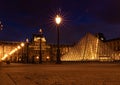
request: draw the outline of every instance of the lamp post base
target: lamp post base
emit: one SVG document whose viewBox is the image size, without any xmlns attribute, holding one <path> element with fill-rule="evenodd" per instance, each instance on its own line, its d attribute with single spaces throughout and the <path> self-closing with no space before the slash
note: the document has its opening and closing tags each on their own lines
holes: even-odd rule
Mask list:
<svg viewBox="0 0 120 85">
<path fill-rule="evenodd" d="M 60 49 L 57 49 L 57 59 L 56 64 L 61 64 L 60 55 Z"/>
<path fill-rule="evenodd" d="M 39 59 L 39 64 L 42 64 L 42 56 L 40 56 Z"/>
</svg>

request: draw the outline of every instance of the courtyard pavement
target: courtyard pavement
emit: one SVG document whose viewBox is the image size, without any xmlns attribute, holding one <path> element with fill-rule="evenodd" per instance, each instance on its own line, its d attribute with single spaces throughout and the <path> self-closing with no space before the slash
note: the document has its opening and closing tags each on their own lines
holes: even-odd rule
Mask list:
<svg viewBox="0 0 120 85">
<path fill-rule="evenodd" d="M 75 64 L 55 64 L 17 64 L 13 63 L 9 64 L 2 63 L 0 66 L 0 85 L 120 85 L 120 64 L 118 63 L 109 63 L 111 64 L 106 63 L 102 64 L 100 63 L 87 63 L 81 64 L 83 63 Z"/>
</svg>

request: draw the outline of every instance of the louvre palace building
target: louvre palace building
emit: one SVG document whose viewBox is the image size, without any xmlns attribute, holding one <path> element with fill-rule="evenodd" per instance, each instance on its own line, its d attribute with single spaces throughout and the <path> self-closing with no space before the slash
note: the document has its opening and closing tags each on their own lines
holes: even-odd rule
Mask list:
<svg viewBox="0 0 120 85">
<path fill-rule="evenodd" d="M 79 41 L 74 44 L 70 45 L 71 44 L 60 44 L 60 57 L 61 61 L 119 61 L 120 59 L 120 38 L 111 39 L 107 41 L 102 33 L 93 34 L 89 33 L 86 33 L 86 35 L 82 37 Z M 57 49 L 57 45 L 55 44 L 48 44 L 46 39 L 42 34 L 42 36 L 39 34 L 33 34 L 31 39 L 29 42 L 27 38 L 26 41 L 27 42 L 22 42 L 4 41 L 0 41 L 0 61 L 5 61 L 9 60 L 10 62 L 23 63 L 29 62 L 30 63 L 37 63 L 39 62 L 40 54 L 41 54 L 42 59 L 40 59 L 44 62 L 54 62 L 56 61 Z"/>
</svg>

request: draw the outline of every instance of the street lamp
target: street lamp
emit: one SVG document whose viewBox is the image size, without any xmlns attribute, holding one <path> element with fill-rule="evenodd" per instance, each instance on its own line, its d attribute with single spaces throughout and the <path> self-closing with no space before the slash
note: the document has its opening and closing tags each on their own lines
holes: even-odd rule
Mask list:
<svg viewBox="0 0 120 85">
<path fill-rule="evenodd" d="M 57 35 L 58 33 L 57 38 L 57 59 L 56 63 L 59 64 L 61 63 L 60 56 L 60 50 L 59 37 L 59 26 L 62 20 L 62 18 L 58 15 L 56 15 L 55 21 L 57 25 Z"/>
<path fill-rule="evenodd" d="M 26 38 L 26 45 L 27 49 L 26 47 L 26 52 L 27 64 L 28 62 L 28 56 L 29 58 L 28 54 L 28 50 L 29 44 L 29 40 L 30 39 Z"/>
<path fill-rule="evenodd" d="M 40 45 L 39 56 L 39 63 L 42 63 L 42 29 L 39 30 L 40 34 L 40 42 L 39 47 Z"/>
</svg>

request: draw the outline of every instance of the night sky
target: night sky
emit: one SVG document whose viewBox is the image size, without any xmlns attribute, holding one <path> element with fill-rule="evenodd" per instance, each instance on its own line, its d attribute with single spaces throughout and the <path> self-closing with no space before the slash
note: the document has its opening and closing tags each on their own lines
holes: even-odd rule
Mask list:
<svg viewBox="0 0 120 85">
<path fill-rule="evenodd" d="M 2 31 L 0 31 L 0 40 L 11 41 L 24 41 L 27 37 L 31 39 L 33 33 L 39 33 L 39 29 L 42 28 L 43 30 L 44 36 L 46 37 L 47 43 L 56 43 L 56 38 L 57 33 L 56 26 L 54 20 L 54 18 L 57 12 L 60 11 L 62 16 L 63 16 L 63 21 L 60 27 L 60 42 L 63 43 L 72 43 L 76 42 L 88 32 L 93 33 L 97 33 L 101 32 L 105 35 L 106 39 L 110 39 L 119 37 L 120 35 L 120 0 L 0 0 L 0 20 L 4 26 Z"/>
</svg>

